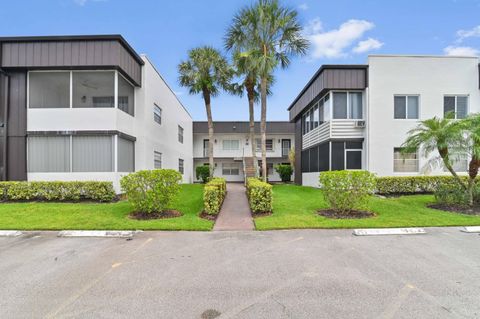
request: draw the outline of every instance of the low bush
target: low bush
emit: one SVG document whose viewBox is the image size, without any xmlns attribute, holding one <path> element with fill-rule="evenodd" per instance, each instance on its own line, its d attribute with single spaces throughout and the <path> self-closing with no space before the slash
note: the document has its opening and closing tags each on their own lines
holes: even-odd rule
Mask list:
<svg viewBox="0 0 480 319">
<path fill-rule="evenodd" d="M 180 190 L 180 183 L 182 180 L 182 176 L 178 171 L 171 169 L 158 169 L 156 170 L 144 170 L 129 174 L 123 177 L 120 182 L 122 190 L 126 195 L 128 201 L 132 203 L 136 212 L 145 213 L 160 213 L 166 210 L 172 201 L 178 194 Z"/>
<path fill-rule="evenodd" d="M 454 183 L 455 184 L 439 184 L 436 189 L 434 193 L 435 199 L 438 204 L 448 205 L 463 206 L 468 206 L 469 201 L 467 192 L 458 184 Z M 477 183 L 476 187 L 474 189 L 474 204 L 480 205 L 480 184 Z"/>
<path fill-rule="evenodd" d="M 207 183 L 209 179 L 210 173 L 210 169 L 208 165 L 204 165 L 200 166 L 197 166 L 196 169 L 196 178 L 204 183 Z"/>
<path fill-rule="evenodd" d="M 344 213 L 354 210 L 364 210 L 368 208 L 368 203 L 369 199 L 375 190 L 375 175 L 367 171 L 345 171 L 330 171 L 320 173 L 319 180 L 325 200 L 329 203 L 331 208 L 337 211 Z"/>
<path fill-rule="evenodd" d="M 225 197 L 226 191 L 226 180 L 222 178 L 213 178 L 205 185 L 204 190 L 203 198 L 204 202 L 204 212 L 210 215 L 216 215 L 219 213 L 222 204 Z"/>
<path fill-rule="evenodd" d="M 112 201 L 116 196 L 115 191 L 111 182 L 89 181 L 84 182 L 78 181 L 71 182 L 55 181 L 47 181 L 49 182 L 34 181 L 30 182 L 22 181 L 17 182 L 7 181 L 5 182 L 0 182 L 0 198 L 4 201 L 31 201 L 35 200 L 42 201 L 69 201 L 90 200 L 104 202 Z"/>
<path fill-rule="evenodd" d="M 284 182 L 289 182 L 291 181 L 291 177 L 293 173 L 293 168 L 291 165 L 285 164 L 279 164 L 281 165 L 276 165 L 275 168 L 276 171 L 279 175 L 283 183 Z"/>
<path fill-rule="evenodd" d="M 376 191 L 377 193 L 386 195 L 393 194 L 404 194 L 427 193 L 434 193 L 439 185 L 451 186 L 453 187 L 459 184 L 451 176 L 396 176 L 392 177 L 378 177 Z M 460 177 L 466 181 L 467 181 L 467 177 Z"/>
<path fill-rule="evenodd" d="M 247 192 L 247 196 L 249 201 L 250 209 L 255 213 L 261 213 L 272 212 L 272 186 L 269 184 L 262 181 L 257 178 L 248 178 L 246 186 Z"/>
</svg>

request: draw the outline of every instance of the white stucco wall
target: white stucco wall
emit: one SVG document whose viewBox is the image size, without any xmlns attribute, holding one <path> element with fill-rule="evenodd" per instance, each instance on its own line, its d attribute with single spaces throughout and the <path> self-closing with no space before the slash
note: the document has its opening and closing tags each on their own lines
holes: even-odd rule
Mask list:
<svg viewBox="0 0 480 319">
<path fill-rule="evenodd" d="M 443 95 L 469 95 L 469 113 L 480 112 L 480 100 L 478 58 L 468 57 L 455 57 L 439 56 L 435 57 L 419 56 L 369 56 L 369 77 L 366 150 L 368 150 L 367 161 L 367 169 L 381 176 L 407 174 L 405 173 L 393 173 L 393 149 L 402 145 L 407 136 L 407 132 L 418 124 L 418 121 L 435 117 L 443 117 Z M 419 120 L 394 119 L 394 95 L 419 95 Z M 429 159 L 422 158 L 420 162 L 420 168 L 425 167 Z M 429 173 L 434 174 L 443 173 L 440 169 Z"/>
</svg>

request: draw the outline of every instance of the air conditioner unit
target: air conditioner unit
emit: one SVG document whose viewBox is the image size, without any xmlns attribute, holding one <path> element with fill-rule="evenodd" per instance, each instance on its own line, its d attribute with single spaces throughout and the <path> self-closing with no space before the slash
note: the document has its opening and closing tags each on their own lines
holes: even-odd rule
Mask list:
<svg viewBox="0 0 480 319">
<path fill-rule="evenodd" d="M 364 128 L 366 125 L 366 121 L 362 120 L 358 120 L 360 121 L 355 121 L 355 127 L 360 128 Z"/>
</svg>

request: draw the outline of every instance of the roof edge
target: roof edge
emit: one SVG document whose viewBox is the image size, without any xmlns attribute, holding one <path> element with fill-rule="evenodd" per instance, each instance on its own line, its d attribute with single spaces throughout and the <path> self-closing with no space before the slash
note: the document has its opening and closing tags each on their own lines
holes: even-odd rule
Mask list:
<svg viewBox="0 0 480 319">
<path fill-rule="evenodd" d="M 144 61 L 142 60 L 140 56 L 130 45 L 121 34 L 100 34 L 98 35 L 66 35 L 44 36 L 12 36 L 0 37 L 0 42 L 42 42 L 65 41 L 86 41 L 91 40 L 95 41 L 106 40 L 114 40 L 119 41 L 122 46 L 132 55 L 139 64 L 144 65 Z"/>
</svg>

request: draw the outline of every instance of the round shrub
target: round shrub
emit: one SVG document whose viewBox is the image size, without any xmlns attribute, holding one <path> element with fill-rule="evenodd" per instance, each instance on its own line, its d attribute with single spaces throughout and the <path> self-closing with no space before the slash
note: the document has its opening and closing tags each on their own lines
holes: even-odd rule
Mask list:
<svg viewBox="0 0 480 319">
<path fill-rule="evenodd" d="M 157 170 L 142 170 L 125 176 L 120 180 L 121 187 L 129 202 L 131 202 L 137 212 L 146 213 L 158 213 L 162 212 L 168 208 L 172 201 L 178 194 L 180 190 L 180 184 L 182 177 L 180 173 L 175 170 L 169 169 L 161 169 Z"/>
<path fill-rule="evenodd" d="M 279 175 L 283 183 L 284 182 L 289 182 L 291 181 L 291 177 L 293 173 L 293 168 L 291 165 L 286 164 L 282 164 L 275 166 L 275 168 L 276 171 Z"/>
<path fill-rule="evenodd" d="M 210 175 L 210 167 L 206 165 L 201 165 L 203 166 L 197 166 L 196 169 L 196 175 L 197 179 L 202 181 L 203 183 L 207 183 L 209 179 Z"/>
<path fill-rule="evenodd" d="M 329 204 L 332 209 L 344 213 L 355 210 L 363 210 L 368 208 L 368 202 L 372 194 L 374 193 L 376 185 L 375 175 L 367 171 L 351 171 L 345 170 L 343 171 L 334 171 L 322 172 L 319 177 L 320 185 L 323 191 L 323 195 L 325 199 Z"/>
</svg>

